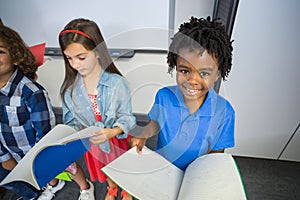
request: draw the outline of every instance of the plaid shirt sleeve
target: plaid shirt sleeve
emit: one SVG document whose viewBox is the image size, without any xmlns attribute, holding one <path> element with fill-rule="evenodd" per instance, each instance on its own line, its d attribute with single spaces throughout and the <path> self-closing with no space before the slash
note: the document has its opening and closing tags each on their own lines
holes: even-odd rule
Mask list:
<svg viewBox="0 0 300 200">
<path fill-rule="evenodd" d="M 27 106 L 30 111 L 30 116 L 32 123 L 33 127 L 36 131 L 37 133 L 36 142 L 37 142 L 47 133 L 55 126 L 56 120 L 55 122 L 55 117 L 51 103 L 47 93 L 45 90 L 38 90 L 30 95 L 26 100 L 25 102 Z"/>
<path fill-rule="evenodd" d="M 18 161 L 25 156 L 25 155 L 39 140 L 55 126 L 56 122 L 54 113 L 46 90 L 36 82 L 26 77 L 17 69 L 7 83 L 1 90 L 0 95 L 0 116 L 1 114 L 0 123 L 0 162 L 7 161 L 10 157 L 14 157 Z"/>
<path fill-rule="evenodd" d="M 11 159 L 11 157 L 8 151 L 0 141 L 0 162 L 2 162 L 8 160 L 10 157 Z"/>
</svg>

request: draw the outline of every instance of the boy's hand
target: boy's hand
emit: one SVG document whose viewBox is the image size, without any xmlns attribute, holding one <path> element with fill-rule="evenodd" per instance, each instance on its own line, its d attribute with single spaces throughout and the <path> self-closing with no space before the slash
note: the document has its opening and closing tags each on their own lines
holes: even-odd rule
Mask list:
<svg viewBox="0 0 300 200">
<path fill-rule="evenodd" d="M 146 138 L 142 138 L 132 137 L 130 141 L 130 146 L 132 147 L 136 146 L 137 148 L 137 153 L 140 154 L 142 153 L 142 149 L 145 145 L 147 140 Z"/>
<path fill-rule="evenodd" d="M 11 171 L 17 164 L 16 160 L 14 158 L 10 158 L 9 160 L 2 162 L 2 167 L 7 170 Z"/>
</svg>

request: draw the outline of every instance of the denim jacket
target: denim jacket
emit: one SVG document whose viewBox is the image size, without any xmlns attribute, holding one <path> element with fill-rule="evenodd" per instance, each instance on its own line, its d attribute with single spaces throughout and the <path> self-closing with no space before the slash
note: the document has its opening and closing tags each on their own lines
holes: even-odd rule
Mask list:
<svg viewBox="0 0 300 200">
<path fill-rule="evenodd" d="M 62 104 L 63 112 L 63 122 L 68 125 L 78 130 L 91 126 L 96 126 L 104 128 L 112 128 L 118 126 L 123 130 L 123 133 L 116 136 L 119 139 L 126 138 L 129 131 L 135 127 L 136 120 L 132 112 L 131 95 L 130 90 L 124 78 L 116 74 L 109 73 L 103 70 L 101 73 L 100 79 L 97 86 L 98 92 L 96 101 L 102 116 L 102 122 L 96 122 L 94 111 L 85 88 L 82 76 L 78 73 L 75 81 L 75 85 L 71 96 L 71 88 L 68 88 L 65 94 L 65 103 Z M 110 152 L 110 147 L 108 141 L 100 145 L 100 148 L 105 152 Z"/>
</svg>

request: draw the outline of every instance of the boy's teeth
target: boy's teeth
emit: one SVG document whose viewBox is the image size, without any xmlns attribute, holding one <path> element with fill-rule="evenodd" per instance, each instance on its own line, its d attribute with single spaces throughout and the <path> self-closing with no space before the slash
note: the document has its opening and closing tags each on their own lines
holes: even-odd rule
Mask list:
<svg viewBox="0 0 300 200">
<path fill-rule="evenodd" d="M 188 92 L 189 92 L 193 93 L 197 91 L 196 90 L 188 89 L 187 88 Z"/>
</svg>

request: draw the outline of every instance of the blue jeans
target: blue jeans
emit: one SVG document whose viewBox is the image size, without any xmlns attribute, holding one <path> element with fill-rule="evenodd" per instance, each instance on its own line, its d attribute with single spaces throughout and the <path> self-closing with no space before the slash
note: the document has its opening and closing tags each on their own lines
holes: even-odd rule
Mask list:
<svg viewBox="0 0 300 200">
<path fill-rule="evenodd" d="M 34 198 L 38 196 L 39 192 L 38 190 L 29 184 L 21 181 L 15 181 L 1 186 L 7 189 L 12 191 L 18 195 L 22 196 L 23 198 L 23 200 L 29 200 Z M 8 175 L 10 171 L 3 168 L 1 162 L 0 165 L 0 181 L 1 181 Z"/>
</svg>

